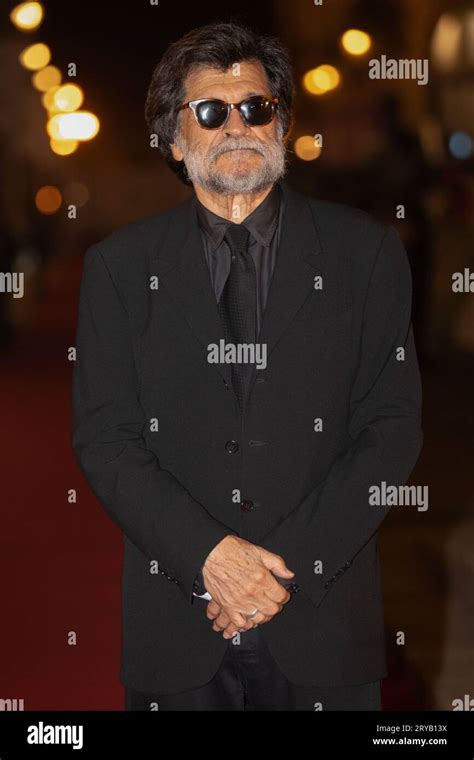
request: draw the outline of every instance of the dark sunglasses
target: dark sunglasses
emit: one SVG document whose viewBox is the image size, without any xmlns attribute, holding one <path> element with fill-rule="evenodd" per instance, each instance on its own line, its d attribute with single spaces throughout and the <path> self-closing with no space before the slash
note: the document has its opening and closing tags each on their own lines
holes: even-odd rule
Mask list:
<svg viewBox="0 0 474 760">
<path fill-rule="evenodd" d="M 245 123 L 251 126 L 260 126 L 270 123 L 273 118 L 280 98 L 269 98 L 262 96 L 252 96 L 238 103 L 230 103 L 217 99 L 204 99 L 192 100 L 180 106 L 179 110 L 190 107 L 198 124 L 205 129 L 218 129 L 226 123 L 232 109 L 237 108 Z"/>
</svg>

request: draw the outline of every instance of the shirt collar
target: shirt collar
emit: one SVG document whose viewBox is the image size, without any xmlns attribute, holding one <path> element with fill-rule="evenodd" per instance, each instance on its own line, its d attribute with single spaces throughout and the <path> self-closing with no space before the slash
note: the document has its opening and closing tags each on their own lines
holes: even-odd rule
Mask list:
<svg viewBox="0 0 474 760">
<path fill-rule="evenodd" d="M 251 235 L 257 242 L 266 247 L 270 245 L 277 225 L 280 202 L 280 189 L 276 183 L 268 195 L 245 219 L 242 223 L 249 231 Z M 216 214 L 205 207 L 196 197 L 198 218 L 200 226 L 208 237 L 213 252 L 222 244 L 227 227 L 233 222 Z"/>
</svg>

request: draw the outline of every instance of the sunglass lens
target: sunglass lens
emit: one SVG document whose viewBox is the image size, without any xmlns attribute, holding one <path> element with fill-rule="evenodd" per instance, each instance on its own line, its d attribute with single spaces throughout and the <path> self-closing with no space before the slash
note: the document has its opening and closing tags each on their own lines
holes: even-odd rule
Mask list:
<svg viewBox="0 0 474 760">
<path fill-rule="evenodd" d="M 241 111 L 246 121 L 251 125 L 263 125 L 269 123 L 273 116 L 273 105 L 271 101 L 265 98 L 256 96 L 248 99 L 241 104 Z"/>
<path fill-rule="evenodd" d="M 216 100 L 208 100 L 202 102 L 197 106 L 196 115 L 200 125 L 205 128 L 210 129 L 215 129 L 221 126 L 225 121 L 227 114 L 227 108 L 226 104 Z"/>
</svg>

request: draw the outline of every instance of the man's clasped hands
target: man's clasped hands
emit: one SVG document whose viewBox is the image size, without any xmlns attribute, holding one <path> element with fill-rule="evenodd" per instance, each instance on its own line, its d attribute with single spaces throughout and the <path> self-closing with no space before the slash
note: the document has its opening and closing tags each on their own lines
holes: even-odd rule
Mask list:
<svg viewBox="0 0 474 760">
<path fill-rule="evenodd" d="M 206 559 L 202 571 L 206 588 L 213 599 L 208 603 L 206 614 L 208 618 L 213 621 L 213 630 L 223 632 L 223 638 L 230 639 L 237 631 L 242 632 L 272 619 L 291 598 L 291 594 L 276 580 L 275 575 L 285 579 L 290 579 L 295 575 L 286 565 L 282 557 L 234 535 L 228 535 L 215 546 Z"/>
</svg>

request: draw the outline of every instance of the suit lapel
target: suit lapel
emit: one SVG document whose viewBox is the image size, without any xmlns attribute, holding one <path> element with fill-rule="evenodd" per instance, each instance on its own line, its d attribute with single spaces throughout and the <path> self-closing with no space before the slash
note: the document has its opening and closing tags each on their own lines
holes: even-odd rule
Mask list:
<svg viewBox="0 0 474 760">
<path fill-rule="evenodd" d="M 318 237 L 310 207 L 305 197 L 292 190 L 284 181 L 279 181 L 285 204 L 278 250 L 258 342 L 267 344 L 267 358 L 305 300 L 313 291 L 314 275 L 324 272 L 324 254 Z M 209 345 L 225 339 L 222 325 L 205 258 L 198 221 L 196 206 L 196 198 L 194 194 L 171 212 L 167 233 L 161 246 L 157 265 L 160 287 L 164 286 L 207 353 Z M 232 389 L 231 365 L 222 363 L 212 365 Z M 259 370 L 253 368 L 249 385 L 249 396 Z"/>
<path fill-rule="evenodd" d="M 196 206 L 196 198 L 194 194 L 175 209 L 168 228 L 168 235 L 161 247 L 158 270 L 160 286 L 164 285 L 180 312 L 203 347 L 207 356 L 209 345 L 224 339 L 224 333 L 207 265 L 199 227 Z M 229 364 L 212 364 L 225 380 L 232 389 L 231 369 Z"/>
<path fill-rule="evenodd" d="M 317 272 L 323 272 L 322 251 L 309 205 L 304 197 L 289 188 L 285 183 L 281 181 L 285 206 L 280 239 L 266 307 L 263 317 L 259 341 L 267 343 L 267 351 L 269 355 L 279 338 L 289 325 L 304 301 L 313 290 L 314 277 Z"/>
<path fill-rule="evenodd" d="M 279 244 L 270 285 L 269 293 L 260 331 L 258 342 L 267 345 L 267 361 L 279 339 L 291 323 L 294 317 L 306 299 L 314 290 L 314 276 L 324 272 L 324 254 L 318 237 L 310 207 L 305 197 L 294 191 L 284 182 L 280 182 L 285 205 Z M 259 370 L 254 368 L 251 375 L 249 385 L 249 398 Z"/>
</svg>

